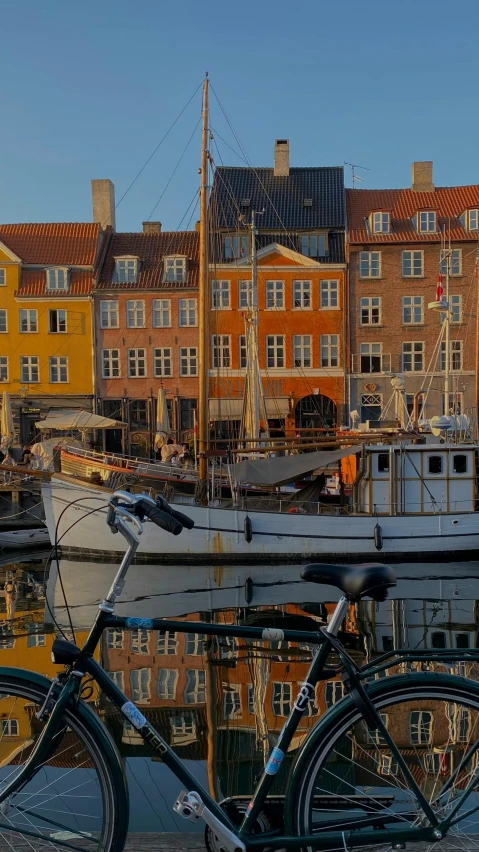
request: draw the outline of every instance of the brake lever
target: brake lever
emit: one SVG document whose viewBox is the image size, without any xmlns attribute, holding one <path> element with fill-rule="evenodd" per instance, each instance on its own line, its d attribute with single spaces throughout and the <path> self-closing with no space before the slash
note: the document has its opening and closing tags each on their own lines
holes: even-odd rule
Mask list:
<svg viewBox="0 0 479 852">
<path fill-rule="evenodd" d="M 139 517 L 131 512 L 127 508 L 120 505 L 116 505 L 114 509 L 115 515 L 117 515 L 125 521 L 132 521 L 137 528 L 139 536 L 143 533 L 143 526 Z M 109 524 L 114 533 L 120 532 L 115 522 L 116 518 L 112 523 Z"/>
</svg>

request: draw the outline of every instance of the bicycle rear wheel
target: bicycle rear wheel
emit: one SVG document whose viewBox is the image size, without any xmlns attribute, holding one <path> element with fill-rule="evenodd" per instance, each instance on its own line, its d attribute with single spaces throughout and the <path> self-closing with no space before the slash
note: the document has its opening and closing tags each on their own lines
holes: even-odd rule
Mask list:
<svg viewBox="0 0 479 852">
<path fill-rule="evenodd" d="M 456 814 L 457 823 L 451 826 L 446 836 L 435 843 L 408 841 L 405 849 L 432 850 L 439 852 L 470 852 L 479 850 L 479 783 L 473 780 L 479 769 L 479 687 L 477 683 L 447 675 L 426 673 L 400 676 L 372 684 L 370 693 L 376 708 L 381 713 L 387 729 L 425 799 L 438 819 L 447 818 L 458 805 L 459 800 L 469 786 L 468 795 Z M 290 829 L 296 835 L 322 834 L 333 831 L 344 831 L 339 842 L 328 846 L 332 850 L 348 848 L 348 830 L 358 832 L 349 846 L 361 846 L 363 852 L 384 852 L 393 848 L 389 842 L 361 842 L 361 832 L 390 831 L 392 839 L 394 829 L 431 824 L 388 744 L 377 731 L 369 730 L 352 701 L 347 698 L 339 703 L 313 734 L 311 745 L 299 758 L 294 776 L 295 798 Z"/>
<path fill-rule="evenodd" d="M 88 722 L 87 710 L 67 708 L 50 757 L 24 786 L 0 805 L 0 852 L 39 852 L 48 849 L 89 850 L 93 852 L 122 852 L 128 824 L 128 800 L 119 761 L 106 729 L 100 736 Z M 13 676 L 0 676 L 0 790 L 14 779 L 28 758 L 45 724 L 38 721 L 35 715 L 45 699 L 46 691 L 34 682 Z"/>
</svg>

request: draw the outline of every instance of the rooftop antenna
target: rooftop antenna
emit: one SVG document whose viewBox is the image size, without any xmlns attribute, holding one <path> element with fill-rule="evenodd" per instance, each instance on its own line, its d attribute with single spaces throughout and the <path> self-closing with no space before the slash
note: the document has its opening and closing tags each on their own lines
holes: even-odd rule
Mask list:
<svg viewBox="0 0 479 852">
<path fill-rule="evenodd" d="M 371 170 L 370 168 L 361 166 L 357 164 L 354 164 L 344 161 L 344 165 L 347 165 L 351 167 L 352 175 L 352 187 L 354 190 L 356 182 L 364 182 L 364 179 L 360 177 L 355 174 L 355 169 L 359 168 L 365 170 Z"/>
</svg>

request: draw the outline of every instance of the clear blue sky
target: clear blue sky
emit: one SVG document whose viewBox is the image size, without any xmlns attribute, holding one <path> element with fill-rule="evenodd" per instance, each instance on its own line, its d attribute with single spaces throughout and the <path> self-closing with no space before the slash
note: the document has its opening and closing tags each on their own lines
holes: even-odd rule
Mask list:
<svg viewBox="0 0 479 852">
<path fill-rule="evenodd" d="M 290 138 L 292 165 L 339 165 L 345 160 L 371 168 L 359 172 L 366 188 L 408 186 L 412 160 L 433 159 L 436 186 L 479 182 L 477 143 L 479 135 L 479 0 L 296 0 L 244 0 L 234 3 L 193 0 L 103 0 L 45 0 L 3 4 L 1 49 L 0 222 L 55 221 L 87 221 L 91 220 L 90 179 L 109 177 L 115 182 L 117 202 L 208 71 L 215 90 L 250 159 L 256 165 L 271 165 L 275 137 Z M 117 230 L 140 230 L 163 190 L 200 116 L 200 92 L 117 209 Z M 164 228 L 177 228 L 194 195 L 198 182 L 199 128 L 152 218 L 162 220 Z M 213 96 L 210 123 L 229 144 L 238 147 Z M 230 166 L 242 163 L 217 137 L 222 161 Z"/>
</svg>

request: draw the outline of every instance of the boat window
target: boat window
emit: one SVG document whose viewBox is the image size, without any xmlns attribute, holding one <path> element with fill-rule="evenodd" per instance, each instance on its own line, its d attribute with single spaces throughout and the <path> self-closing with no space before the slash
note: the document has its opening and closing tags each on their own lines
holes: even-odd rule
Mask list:
<svg viewBox="0 0 479 852">
<path fill-rule="evenodd" d="M 455 454 L 453 457 L 453 472 L 461 474 L 467 472 L 467 456 L 463 455 Z"/>
<path fill-rule="evenodd" d="M 432 648 L 441 648 L 441 649 L 446 647 L 446 636 L 445 632 L 441 631 L 436 631 L 431 634 L 431 644 Z"/>
<path fill-rule="evenodd" d="M 441 474 L 443 467 L 443 460 L 442 456 L 430 456 L 428 460 L 428 472 L 431 474 Z"/>
<path fill-rule="evenodd" d="M 378 456 L 378 472 L 389 472 L 389 453 L 379 453 Z"/>
<path fill-rule="evenodd" d="M 470 648 L 469 639 L 469 634 L 465 633 L 455 633 L 455 642 L 456 648 L 461 649 Z"/>
</svg>

